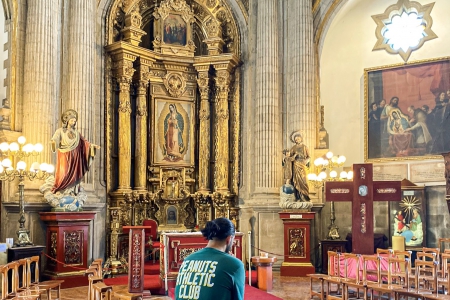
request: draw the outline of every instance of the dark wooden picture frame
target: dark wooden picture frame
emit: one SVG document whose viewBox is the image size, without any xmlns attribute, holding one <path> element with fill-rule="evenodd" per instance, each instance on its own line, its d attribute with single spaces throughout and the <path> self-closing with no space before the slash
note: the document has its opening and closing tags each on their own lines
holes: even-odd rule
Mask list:
<svg viewBox="0 0 450 300">
<path fill-rule="evenodd" d="M 441 153 L 450 151 L 450 106 L 449 102 L 450 94 L 450 57 L 440 58 L 401 64 L 365 69 L 364 74 L 365 82 L 365 161 L 375 162 L 380 161 L 414 159 L 439 158 Z"/>
</svg>

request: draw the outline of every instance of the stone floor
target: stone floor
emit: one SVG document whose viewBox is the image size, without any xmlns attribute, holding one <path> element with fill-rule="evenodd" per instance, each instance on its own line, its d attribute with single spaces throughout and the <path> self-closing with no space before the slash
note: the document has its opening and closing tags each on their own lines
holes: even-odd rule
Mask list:
<svg viewBox="0 0 450 300">
<path fill-rule="evenodd" d="M 287 300 L 303 300 L 310 299 L 309 294 L 309 278 L 295 277 L 281 277 L 279 272 L 274 272 L 273 276 L 274 278 L 273 285 L 273 289 L 270 293 L 282 299 Z M 87 300 L 87 287 L 80 287 L 67 289 L 62 290 L 61 300 Z M 154 296 L 150 299 L 159 300 L 157 299 L 165 300 L 169 300 L 169 297 L 159 296 Z"/>
</svg>

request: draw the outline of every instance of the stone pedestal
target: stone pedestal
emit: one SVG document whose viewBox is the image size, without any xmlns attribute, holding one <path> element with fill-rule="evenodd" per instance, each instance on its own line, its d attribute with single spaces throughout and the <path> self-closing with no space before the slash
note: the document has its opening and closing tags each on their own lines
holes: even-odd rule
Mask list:
<svg viewBox="0 0 450 300">
<path fill-rule="evenodd" d="M 311 235 L 311 222 L 314 218 L 315 212 L 279 212 L 279 216 L 283 220 L 284 230 L 284 261 L 281 266 L 280 271 L 281 276 L 294 276 L 303 277 L 309 274 L 315 273 L 315 269 L 311 262 L 310 256 L 311 250 L 310 251 Z"/>
<path fill-rule="evenodd" d="M 88 285 L 87 278 L 84 274 L 88 266 L 88 256 L 89 248 L 92 242 L 90 239 L 89 230 L 90 222 L 94 220 L 96 212 L 40 212 L 40 219 L 47 225 L 46 242 L 46 247 L 48 256 L 46 266 L 43 277 L 47 279 L 60 279 L 65 280 L 61 287 L 65 288 L 86 285 Z"/>
</svg>

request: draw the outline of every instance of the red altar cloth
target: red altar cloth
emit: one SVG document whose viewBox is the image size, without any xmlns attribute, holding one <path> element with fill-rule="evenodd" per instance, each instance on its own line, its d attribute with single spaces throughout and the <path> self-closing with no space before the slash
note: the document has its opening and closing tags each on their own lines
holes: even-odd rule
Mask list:
<svg viewBox="0 0 450 300">
<path fill-rule="evenodd" d="M 348 259 L 348 266 L 347 270 L 349 278 L 355 278 L 357 270 L 356 267 L 357 263 L 356 263 L 355 259 Z M 380 266 L 381 270 L 386 271 L 388 270 L 388 265 L 387 256 L 380 255 L 382 258 L 380 262 Z M 342 255 L 340 258 L 340 277 L 345 277 L 345 260 Z M 359 258 L 359 265 L 360 279 L 362 279 L 363 273 L 363 258 L 361 255 Z M 367 270 L 376 270 L 376 265 L 374 261 L 367 261 Z M 377 279 L 375 275 L 367 275 L 367 279 L 374 281 Z M 334 257 L 330 257 L 332 267 L 334 264 Z"/>
</svg>

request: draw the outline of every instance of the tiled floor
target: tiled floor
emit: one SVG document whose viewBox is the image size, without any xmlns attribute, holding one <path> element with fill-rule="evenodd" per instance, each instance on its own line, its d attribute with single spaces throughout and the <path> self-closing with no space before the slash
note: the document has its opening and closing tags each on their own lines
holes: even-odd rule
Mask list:
<svg viewBox="0 0 450 300">
<path fill-rule="evenodd" d="M 310 299 L 309 294 L 309 278 L 295 277 L 281 277 L 279 272 L 274 272 L 273 276 L 274 278 L 273 285 L 273 289 L 270 293 L 276 296 L 285 300 L 303 300 Z M 87 287 L 80 287 L 67 289 L 62 290 L 61 300 L 87 300 Z M 150 298 L 155 300 L 159 299 L 163 300 L 170 299 L 169 297 L 159 296 L 153 296 Z"/>
</svg>

